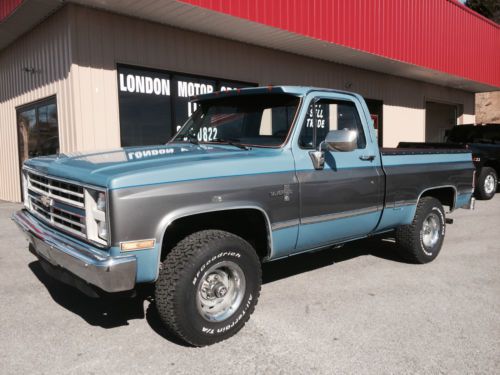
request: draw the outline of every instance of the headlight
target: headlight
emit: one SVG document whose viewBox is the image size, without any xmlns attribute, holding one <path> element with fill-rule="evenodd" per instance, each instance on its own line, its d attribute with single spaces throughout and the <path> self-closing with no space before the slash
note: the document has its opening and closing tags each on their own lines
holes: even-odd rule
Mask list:
<svg viewBox="0 0 500 375">
<path fill-rule="evenodd" d="M 103 211 L 107 210 L 106 209 L 106 194 L 103 192 L 99 192 L 98 194 L 97 205 L 97 209 Z"/>
<path fill-rule="evenodd" d="M 99 221 L 98 224 L 98 236 L 102 239 L 107 241 L 108 239 L 108 233 L 107 222 L 103 221 Z"/>
<path fill-rule="evenodd" d="M 107 246 L 110 238 L 109 233 L 109 223 L 107 219 L 108 212 L 107 211 L 107 196 L 105 191 L 103 191 L 86 188 L 85 191 L 85 199 L 86 221 L 87 236 L 88 240 Z"/>
</svg>

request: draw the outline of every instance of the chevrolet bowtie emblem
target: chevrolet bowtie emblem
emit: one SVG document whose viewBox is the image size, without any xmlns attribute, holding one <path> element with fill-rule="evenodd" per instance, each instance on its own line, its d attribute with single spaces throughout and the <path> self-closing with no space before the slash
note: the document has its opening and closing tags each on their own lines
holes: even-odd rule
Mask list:
<svg viewBox="0 0 500 375">
<path fill-rule="evenodd" d="M 49 207 L 53 204 L 53 200 L 50 197 L 46 196 L 41 196 L 40 199 L 40 201 L 43 205 L 44 206 L 48 208 Z"/>
</svg>

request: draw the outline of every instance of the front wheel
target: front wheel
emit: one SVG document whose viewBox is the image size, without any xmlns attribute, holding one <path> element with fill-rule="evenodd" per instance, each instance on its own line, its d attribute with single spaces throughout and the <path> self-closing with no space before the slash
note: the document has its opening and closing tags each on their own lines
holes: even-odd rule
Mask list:
<svg viewBox="0 0 500 375">
<path fill-rule="evenodd" d="M 161 319 L 168 329 L 184 341 L 194 346 L 203 346 L 212 344 L 230 337 L 239 331 L 248 320 L 254 310 L 261 289 L 261 266 L 255 250 L 248 242 L 233 234 L 218 230 L 204 230 L 190 235 L 177 244 L 164 260 L 156 286 L 155 297 L 157 309 Z"/>
<path fill-rule="evenodd" d="M 403 225 L 396 230 L 396 242 L 402 256 L 410 262 L 423 264 L 434 260 L 440 252 L 444 240 L 445 232 L 445 213 L 441 204 L 437 199 L 430 197 L 423 197 L 418 203 L 413 221 L 410 225 Z"/>
</svg>

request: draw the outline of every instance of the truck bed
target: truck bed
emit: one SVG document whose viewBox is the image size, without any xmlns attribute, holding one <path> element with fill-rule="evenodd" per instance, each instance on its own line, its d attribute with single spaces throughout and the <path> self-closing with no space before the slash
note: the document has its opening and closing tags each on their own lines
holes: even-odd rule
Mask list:
<svg viewBox="0 0 500 375">
<path fill-rule="evenodd" d="M 402 220 L 404 224 L 410 223 L 414 217 L 415 209 L 420 197 L 429 189 L 440 189 L 442 195 L 451 198 L 445 204 L 452 210 L 465 205 L 470 198 L 472 191 L 472 176 L 474 168 L 472 162 L 471 151 L 464 148 L 448 149 L 441 148 L 437 149 L 433 148 L 428 149 L 415 147 L 416 148 L 380 148 L 383 169 L 385 173 L 385 184 L 386 188 L 385 203 L 385 209 L 379 226 L 380 230 L 397 226 Z"/>
</svg>

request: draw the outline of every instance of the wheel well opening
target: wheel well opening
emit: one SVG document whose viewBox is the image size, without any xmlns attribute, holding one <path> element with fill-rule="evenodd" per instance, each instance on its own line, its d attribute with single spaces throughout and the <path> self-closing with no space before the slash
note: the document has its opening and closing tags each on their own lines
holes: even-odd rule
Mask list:
<svg viewBox="0 0 500 375">
<path fill-rule="evenodd" d="M 425 191 L 421 196 L 421 198 L 426 197 L 431 197 L 435 198 L 440 201 L 443 206 L 448 206 L 450 211 L 454 209 L 455 199 L 455 190 L 451 187 L 441 187 L 443 188 L 438 188 Z"/>
<path fill-rule="evenodd" d="M 491 161 L 487 161 L 483 166 L 484 167 L 489 167 L 494 169 L 498 177 L 499 175 L 500 177 L 500 162 L 493 161 L 489 160 Z"/>
<path fill-rule="evenodd" d="M 223 230 L 232 233 L 241 237 L 251 244 L 256 251 L 260 259 L 264 258 L 269 254 L 268 227 L 267 221 L 263 213 L 256 209 L 237 209 L 231 210 L 203 213 L 193 215 L 181 218 L 176 220 L 169 225 L 164 235 L 162 246 L 161 261 L 163 261 L 167 255 L 175 246 L 179 242 L 188 235 L 202 230 L 213 229 Z"/>
</svg>

